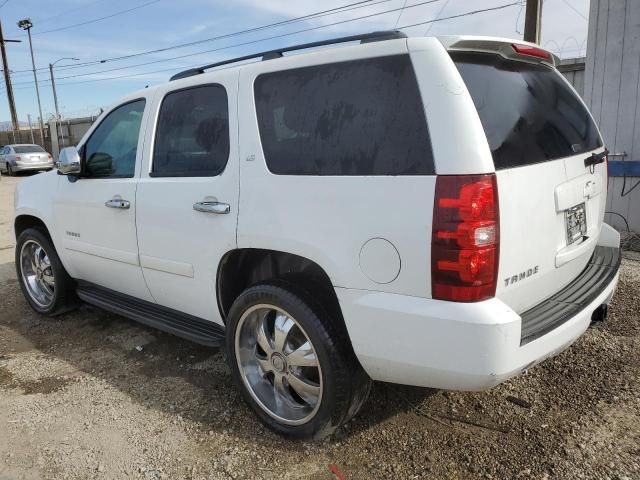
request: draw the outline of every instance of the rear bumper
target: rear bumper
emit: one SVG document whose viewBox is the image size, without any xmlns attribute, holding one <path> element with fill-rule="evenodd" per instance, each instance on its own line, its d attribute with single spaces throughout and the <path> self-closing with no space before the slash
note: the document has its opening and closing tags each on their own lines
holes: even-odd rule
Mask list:
<svg viewBox="0 0 640 480">
<path fill-rule="evenodd" d="M 583 334 L 590 324 L 593 312 L 601 305 L 610 303 L 619 278 L 618 262 L 605 281 L 600 283 L 581 304 L 537 337 L 522 341 L 522 317 L 497 298 L 477 303 L 457 303 L 385 293 L 340 288 L 336 289 L 353 346 L 359 361 L 372 379 L 411 385 L 459 390 L 482 390 L 493 387 L 549 357 L 561 352 Z M 580 277 L 562 291 L 567 292 L 585 277 Z"/>
<path fill-rule="evenodd" d="M 53 161 L 41 162 L 25 162 L 17 161 L 12 164 L 12 168 L 14 172 L 51 169 L 54 167 Z"/>
</svg>

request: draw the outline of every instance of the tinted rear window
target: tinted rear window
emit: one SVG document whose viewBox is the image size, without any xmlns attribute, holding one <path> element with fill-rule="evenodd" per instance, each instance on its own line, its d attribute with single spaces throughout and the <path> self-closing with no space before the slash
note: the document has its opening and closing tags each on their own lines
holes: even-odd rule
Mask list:
<svg viewBox="0 0 640 480">
<path fill-rule="evenodd" d="M 316 66 L 264 74 L 257 78 L 255 84 L 256 107 L 262 144 L 268 167 L 274 174 L 291 175 L 433 175 L 434 168 L 425 115 L 415 75 L 408 55 L 399 55 Z"/>
<path fill-rule="evenodd" d="M 596 149 L 602 145 L 596 126 L 581 101 L 565 82 L 560 73 L 547 66 L 507 60 L 497 55 L 474 53 L 454 53 L 452 57 L 466 84 L 476 106 L 492 152 L 496 169 L 516 167 L 562 158 Z"/>
<path fill-rule="evenodd" d="M 37 145 L 23 145 L 21 146 L 14 146 L 13 148 L 16 154 L 17 153 L 45 153 L 45 150 L 41 147 Z"/>
</svg>

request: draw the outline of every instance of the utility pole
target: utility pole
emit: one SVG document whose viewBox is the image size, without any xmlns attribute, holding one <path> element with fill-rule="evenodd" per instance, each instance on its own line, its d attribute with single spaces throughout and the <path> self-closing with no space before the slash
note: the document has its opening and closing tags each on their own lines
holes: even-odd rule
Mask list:
<svg viewBox="0 0 640 480">
<path fill-rule="evenodd" d="M 29 130 L 30 130 L 31 142 L 33 144 L 35 144 L 35 141 L 33 131 L 30 114 L 27 114 Z"/>
<path fill-rule="evenodd" d="M 20 28 L 27 31 L 28 35 L 34 78 L 37 97 L 40 118 L 39 124 L 41 141 L 41 145 L 44 149 L 45 144 L 44 139 L 44 134 L 43 117 L 42 113 L 40 97 L 39 92 L 39 88 L 33 52 L 31 35 L 30 31 L 33 25 L 30 19 L 26 18 L 27 19 L 20 20 L 17 25 Z"/>
<path fill-rule="evenodd" d="M 5 47 L 5 42 L 12 42 L 17 43 L 22 41 L 20 40 L 13 40 L 5 39 L 3 35 L 1 22 L 0 24 L 0 49 L 2 57 L 3 67 L 7 97 L 8 99 L 13 129 L 14 131 L 19 129 L 19 124 L 15 104 L 7 58 Z"/>
<path fill-rule="evenodd" d="M 56 127 L 60 122 L 60 132 L 62 133 L 61 118 L 59 110 L 57 94 L 56 88 L 53 68 L 56 63 L 63 60 L 73 60 L 77 61 L 80 58 L 72 57 L 64 57 L 59 59 L 54 62 L 49 64 L 50 75 L 53 93 L 56 115 Z M 62 134 L 62 146 L 64 147 L 64 134 Z"/>
<path fill-rule="evenodd" d="M 541 19 L 542 17 L 542 4 L 543 0 L 526 0 L 526 8 L 524 32 L 524 40 L 535 43 L 540 44 Z"/>
</svg>

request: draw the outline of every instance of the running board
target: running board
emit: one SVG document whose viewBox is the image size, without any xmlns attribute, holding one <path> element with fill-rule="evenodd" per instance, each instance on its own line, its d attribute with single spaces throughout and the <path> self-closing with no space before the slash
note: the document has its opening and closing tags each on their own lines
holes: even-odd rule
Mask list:
<svg viewBox="0 0 640 480">
<path fill-rule="evenodd" d="M 224 345 L 225 337 L 225 332 L 223 327 L 213 322 L 179 312 L 175 310 L 142 300 L 82 281 L 77 288 L 77 294 L 79 298 L 87 303 L 146 325 L 169 333 L 205 346 L 218 347 Z"/>
</svg>

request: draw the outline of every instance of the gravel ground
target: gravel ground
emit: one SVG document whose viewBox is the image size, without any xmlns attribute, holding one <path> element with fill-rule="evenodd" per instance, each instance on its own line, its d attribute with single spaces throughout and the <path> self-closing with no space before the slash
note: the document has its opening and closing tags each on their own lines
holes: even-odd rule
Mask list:
<svg viewBox="0 0 640 480">
<path fill-rule="evenodd" d="M 420 478 L 445 479 L 640 479 L 640 256 L 629 255 L 623 262 L 621 282 L 606 323 L 591 329 L 569 350 L 487 393 L 459 393 L 376 384 L 361 414 L 331 439 L 320 443 L 298 443 L 284 440 L 261 427 L 235 391 L 222 352 L 203 348 L 87 306 L 55 319 L 38 316 L 26 306 L 13 272 L 13 247 L 9 231 L 12 190 L 18 179 L 3 177 L 0 183 L 0 479 L 123 479 L 339 479 Z"/>
</svg>

